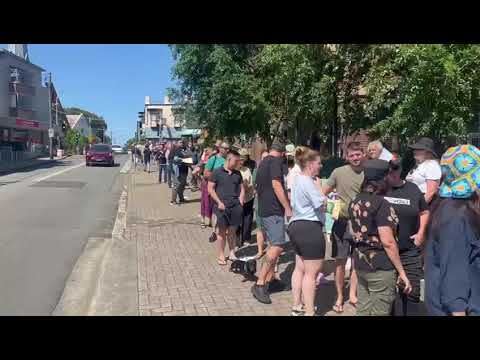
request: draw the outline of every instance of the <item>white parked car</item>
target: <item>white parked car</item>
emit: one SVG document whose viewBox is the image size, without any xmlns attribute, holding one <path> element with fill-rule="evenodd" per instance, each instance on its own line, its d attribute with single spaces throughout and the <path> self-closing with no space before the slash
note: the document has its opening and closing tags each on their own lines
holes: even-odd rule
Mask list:
<svg viewBox="0 0 480 360">
<path fill-rule="evenodd" d="M 112 148 L 113 152 L 118 153 L 119 153 L 119 154 L 124 152 L 122 147 L 119 145 L 112 145 Z"/>
</svg>

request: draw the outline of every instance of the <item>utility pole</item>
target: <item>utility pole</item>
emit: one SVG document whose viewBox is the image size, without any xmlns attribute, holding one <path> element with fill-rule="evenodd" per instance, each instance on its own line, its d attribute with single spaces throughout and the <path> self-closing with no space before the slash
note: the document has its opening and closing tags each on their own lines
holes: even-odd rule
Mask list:
<svg viewBox="0 0 480 360">
<path fill-rule="evenodd" d="M 50 72 L 48 75 L 48 95 L 49 115 L 49 149 L 50 159 L 53 159 L 53 136 L 52 132 L 53 128 L 52 110 L 51 97 L 52 93 L 51 88 L 52 77 Z"/>
<path fill-rule="evenodd" d="M 58 128 L 59 130 L 58 121 L 58 95 L 56 92 L 55 105 L 55 123 L 57 131 L 57 133 L 58 135 Z M 59 136 L 57 135 L 57 147 L 61 147 L 60 146 Z"/>
</svg>

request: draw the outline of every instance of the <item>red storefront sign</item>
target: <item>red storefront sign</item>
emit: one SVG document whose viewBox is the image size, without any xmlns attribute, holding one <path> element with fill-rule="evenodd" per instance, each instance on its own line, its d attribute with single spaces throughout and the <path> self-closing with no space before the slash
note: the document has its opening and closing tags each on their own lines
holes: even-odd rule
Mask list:
<svg viewBox="0 0 480 360">
<path fill-rule="evenodd" d="M 16 119 L 16 125 L 19 126 L 31 128 L 39 128 L 39 122 L 37 121 L 20 119 Z"/>
</svg>

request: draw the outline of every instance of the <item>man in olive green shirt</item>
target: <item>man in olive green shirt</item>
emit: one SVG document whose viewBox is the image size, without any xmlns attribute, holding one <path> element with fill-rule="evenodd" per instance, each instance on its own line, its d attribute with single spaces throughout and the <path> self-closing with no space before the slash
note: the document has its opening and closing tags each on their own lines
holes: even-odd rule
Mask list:
<svg viewBox="0 0 480 360">
<path fill-rule="evenodd" d="M 327 195 L 335 189 L 338 195 L 341 206 L 338 219 L 334 222 L 331 235 L 332 243 L 332 256 L 336 261 L 335 281 L 337 294 L 337 299 L 333 308 L 335 312 L 339 313 L 343 312 L 343 291 L 345 280 L 345 268 L 346 262 L 351 253 L 350 241 L 351 237 L 348 226 L 349 217 L 348 212 L 348 207 L 350 203 L 360 192 L 364 178 L 363 171 L 361 164 L 365 156 L 360 143 L 356 142 L 352 142 L 347 147 L 347 155 L 346 157 L 348 164 L 334 170 L 323 189 L 324 194 Z M 349 301 L 354 307 L 357 301 L 356 291 L 357 287 L 357 277 L 352 265 L 350 278 Z"/>
</svg>

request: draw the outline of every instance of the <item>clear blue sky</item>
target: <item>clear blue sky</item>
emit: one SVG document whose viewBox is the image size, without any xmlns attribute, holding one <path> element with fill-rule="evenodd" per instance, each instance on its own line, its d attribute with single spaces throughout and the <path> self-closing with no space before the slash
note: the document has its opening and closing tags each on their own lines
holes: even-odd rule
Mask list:
<svg viewBox="0 0 480 360">
<path fill-rule="evenodd" d="M 29 45 L 29 54 L 31 62 L 42 67 L 52 73 L 54 83 L 64 107 L 79 107 L 98 114 L 106 119 L 108 126 L 108 135 L 112 129 L 115 143 L 123 145 L 126 140 L 134 135 L 138 111 L 143 111 L 144 98 L 148 95 L 154 100 L 162 101 L 166 88 L 172 86 L 171 75 L 171 69 L 173 61 L 168 45 L 70 45 Z M 7 48 L 3 43 L 2 48 Z"/>
</svg>

